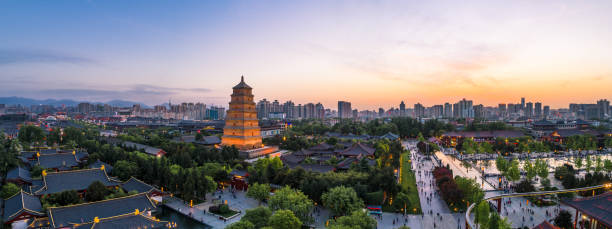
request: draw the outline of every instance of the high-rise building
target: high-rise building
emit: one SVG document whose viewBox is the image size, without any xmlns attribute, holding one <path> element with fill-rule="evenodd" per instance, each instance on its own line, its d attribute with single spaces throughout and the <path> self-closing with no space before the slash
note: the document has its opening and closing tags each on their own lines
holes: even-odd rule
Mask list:
<svg viewBox="0 0 612 229">
<path fill-rule="evenodd" d="M 536 102 L 535 105 L 534 112 L 534 116 L 539 119 L 542 118 L 542 103 L 538 102 Z"/>
<path fill-rule="evenodd" d="M 338 101 L 338 117 L 342 119 L 347 118 L 351 118 L 353 117 L 352 112 L 351 104 L 350 102 L 342 101 Z"/>
<path fill-rule="evenodd" d="M 357 119 L 358 117 L 359 112 L 357 111 L 359 110 L 355 109 L 353 110 L 352 111 L 352 117 L 353 119 Z"/>
<path fill-rule="evenodd" d="M 544 106 L 543 111 L 543 118 L 546 119 L 547 119 L 550 114 L 550 107 L 548 106 Z"/>
<path fill-rule="evenodd" d="M 435 118 L 441 118 L 443 116 L 444 112 L 444 106 L 442 105 L 434 105 L 431 109 L 431 116 Z"/>
<path fill-rule="evenodd" d="M 292 101 L 288 101 L 284 103 L 282 107 L 283 111 L 288 119 L 296 119 L 297 117 L 295 116 L 294 109 L 295 106 L 293 102 Z"/>
<path fill-rule="evenodd" d="M 325 110 L 324 106 L 320 103 L 317 103 L 315 106 L 315 119 L 325 119 Z"/>
<path fill-rule="evenodd" d="M 233 91 L 229 105 L 228 115 L 225 119 L 225 125 L 221 144 L 229 146 L 233 145 L 242 150 L 254 149 L 262 147 L 261 131 L 258 125 L 257 111 L 255 108 L 255 103 L 253 100 L 252 88 L 244 82 L 244 77 L 241 77 L 241 82 L 233 87 Z"/>
<path fill-rule="evenodd" d="M 481 104 L 473 106 L 474 119 L 475 118 L 484 118 L 484 106 Z"/>
<path fill-rule="evenodd" d="M 505 117 L 507 113 L 507 108 L 506 104 L 498 104 L 498 115 L 501 117 Z"/>
<path fill-rule="evenodd" d="M 270 101 L 264 98 L 257 103 L 256 107 L 257 113 L 257 117 L 260 119 L 265 119 L 269 118 L 269 114 L 272 110 L 271 109 L 272 107 Z"/>
<path fill-rule="evenodd" d="M 454 117 L 463 118 L 474 118 L 474 114 L 473 103 L 471 100 L 466 100 L 465 98 L 456 103 L 457 107 L 454 106 L 453 109 L 456 114 Z"/>
<path fill-rule="evenodd" d="M 308 119 L 312 119 L 315 118 L 315 105 L 313 103 L 309 103 L 304 105 L 304 114 L 305 112 L 304 118 Z"/>
<path fill-rule="evenodd" d="M 602 100 L 598 100 L 597 103 L 598 106 L 600 111 L 600 115 L 598 115 L 602 118 L 612 116 L 611 114 L 610 107 L 610 103 L 609 101 L 605 99 L 600 99 Z"/>
<path fill-rule="evenodd" d="M 524 111 L 525 113 L 523 114 L 527 117 L 532 117 L 533 115 L 533 103 L 529 102 L 527 102 Z"/>
<path fill-rule="evenodd" d="M 400 106 L 399 104 L 400 110 L 400 116 L 405 116 L 405 105 L 404 101 L 401 101 Z"/>
<path fill-rule="evenodd" d="M 444 104 L 444 109 L 443 116 L 447 118 L 449 118 L 453 117 L 452 106 L 451 104 L 447 102 L 447 103 Z"/>
<path fill-rule="evenodd" d="M 425 116 L 425 108 L 422 104 L 418 103 L 416 104 L 414 104 L 414 108 L 415 116 L 419 118 L 421 118 Z"/>
<path fill-rule="evenodd" d="M 383 108 L 379 108 L 378 112 L 378 116 L 380 117 L 384 117 L 384 114 L 385 112 Z"/>
<path fill-rule="evenodd" d="M 521 99 L 520 109 L 522 110 L 526 109 L 525 108 L 526 103 L 525 105 L 525 99 L 523 96 Z"/>
</svg>

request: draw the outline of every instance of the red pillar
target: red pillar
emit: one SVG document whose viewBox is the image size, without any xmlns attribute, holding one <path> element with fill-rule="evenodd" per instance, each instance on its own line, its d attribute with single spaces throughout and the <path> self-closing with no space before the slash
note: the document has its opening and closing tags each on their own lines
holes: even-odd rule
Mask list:
<svg viewBox="0 0 612 229">
<path fill-rule="evenodd" d="M 574 225 L 574 229 L 576 228 L 576 226 L 578 218 L 578 211 L 576 210 L 575 218 Z"/>
<path fill-rule="evenodd" d="M 498 198 L 500 199 L 497 199 L 497 212 L 500 213 L 501 213 L 501 202 L 502 198 Z"/>
</svg>

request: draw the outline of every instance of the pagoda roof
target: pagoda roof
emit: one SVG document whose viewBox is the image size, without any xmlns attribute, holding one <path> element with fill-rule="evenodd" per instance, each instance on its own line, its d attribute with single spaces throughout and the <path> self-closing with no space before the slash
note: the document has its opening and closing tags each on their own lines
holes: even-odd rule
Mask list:
<svg viewBox="0 0 612 229">
<path fill-rule="evenodd" d="M 60 207 L 49 207 L 47 211 L 51 224 L 55 228 L 62 227 L 75 226 L 78 224 L 83 224 L 92 223 L 97 216 L 100 219 L 104 219 L 115 216 L 119 216 L 127 214 L 133 214 L 137 208 L 142 213 L 156 208 L 156 206 L 145 192 L 135 195 L 93 202 Z"/>
<path fill-rule="evenodd" d="M 19 179 L 30 182 L 32 181 L 30 173 L 28 170 L 21 167 L 17 167 L 7 172 L 6 179 Z"/>
<path fill-rule="evenodd" d="M 375 149 L 373 148 L 360 143 L 355 143 L 355 144 L 339 153 L 344 156 L 359 156 L 357 157 L 366 156 L 370 156 L 374 154 Z"/>
<path fill-rule="evenodd" d="M 385 133 L 387 134 L 381 136 L 380 138 L 383 139 L 387 139 L 391 141 L 393 141 L 399 139 L 399 135 L 394 134 L 390 132 Z"/>
<path fill-rule="evenodd" d="M 119 182 L 110 178 L 105 171 L 100 168 L 92 168 L 94 169 L 89 169 L 55 172 L 51 172 L 42 178 L 42 187 L 32 193 L 36 195 L 51 194 L 69 190 L 74 190 L 78 191 L 87 189 L 90 184 L 98 180 L 106 186 L 112 186 L 119 185 Z"/>
<path fill-rule="evenodd" d="M 100 169 L 103 165 L 105 169 L 105 170 L 109 172 L 111 172 L 113 168 L 110 164 L 103 162 L 102 161 L 98 159 L 98 160 L 89 165 L 89 168 L 96 168 Z"/>
<path fill-rule="evenodd" d="M 241 82 L 232 88 L 235 89 L 252 89 L 251 87 L 244 82 L 244 76 L 241 76 Z"/>
<path fill-rule="evenodd" d="M 568 200 L 562 200 L 562 204 L 563 203 L 576 209 L 584 214 L 589 216 L 597 220 L 598 222 L 603 224 L 608 227 L 612 227 L 612 192 L 607 192 L 600 195 L 590 197 Z"/>
<path fill-rule="evenodd" d="M 39 198 L 30 194 L 26 193 L 21 189 L 20 192 L 10 197 L 4 201 L 4 215 L 3 220 L 6 222 L 13 220 L 15 217 L 19 216 L 22 212 L 26 212 L 30 214 L 40 216 L 44 215 L 43 209 Z"/>
<path fill-rule="evenodd" d="M 40 155 L 37 160 L 36 165 L 38 165 L 42 167 L 47 169 L 52 168 L 70 168 L 78 165 L 80 162 L 77 158 L 77 156 L 72 154 L 73 153 L 57 153 L 53 154 L 40 154 Z"/>
<path fill-rule="evenodd" d="M 105 218 L 99 219 L 99 222 L 90 222 L 82 224 L 79 224 L 74 227 L 76 229 L 107 229 L 130 228 L 144 228 L 153 229 L 171 227 L 167 226 L 170 223 L 167 221 L 161 221 L 145 215 L 142 213 L 137 215 L 133 213 L 127 213 L 127 214 Z"/>
<path fill-rule="evenodd" d="M 308 150 L 315 151 L 322 151 L 329 150 L 334 148 L 334 146 L 327 144 L 329 143 L 324 142 L 319 144 L 318 144 L 309 148 Z"/>
<path fill-rule="evenodd" d="M 151 185 L 148 184 L 133 177 L 131 177 L 131 178 L 122 184 L 121 185 L 122 188 L 127 192 L 133 191 L 137 191 L 139 193 L 148 193 L 152 191 L 159 191 L 159 190 Z"/>
</svg>

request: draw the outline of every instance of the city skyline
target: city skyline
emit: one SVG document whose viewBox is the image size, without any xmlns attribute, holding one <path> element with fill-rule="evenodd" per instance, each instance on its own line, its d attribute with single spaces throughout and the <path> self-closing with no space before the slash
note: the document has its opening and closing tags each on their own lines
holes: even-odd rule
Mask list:
<svg viewBox="0 0 612 229">
<path fill-rule="evenodd" d="M 231 86 L 243 74 L 254 88 L 255 100 L 268 99 L 290 100 L 297 104 L 320 101 L 325 107 L 335 108 L 338 101 L 348 101 L 359 110 L 397 107 L 402 100 L 410 107 L 417 103 L 430 106 L 467 99 L 486 106 L 496 106 L 500 103 L 517 103 L 521 97 L 555 108 L 567 108 L 569 103 L 591 103 L 600 99 L 612 99 L 609 88 L 612 83 L 612 53 L 607 41 L 612 39 L 607 23 L 612 3 L 604 1 L 594 4 L 578 2 L 564 3 L 549 1 L 536 2 L 522 1 L 512 5 L 499 2 L 478 2 L 462 5 L 441 1 L 424 3 L 410 2 L 369 3 L 365 2 L 289 2 L 270 4 L 239 2 L 208 3 L 200 2 L 169 3 L 165 2 L 102 2 L 90 1 L 71 4 L 56 4 L 49 2 L 0 2 L 0 26 L 5 28 L 0 39 L 0 79 L 3 83 L 0 96 L 16 96 L 39 99 L 69 99 L 102 102 L 116 99 L 142 102 L 150 106 L 169 101 L 201 102 L 225 106 L 229 100 Z"/>
</svg>

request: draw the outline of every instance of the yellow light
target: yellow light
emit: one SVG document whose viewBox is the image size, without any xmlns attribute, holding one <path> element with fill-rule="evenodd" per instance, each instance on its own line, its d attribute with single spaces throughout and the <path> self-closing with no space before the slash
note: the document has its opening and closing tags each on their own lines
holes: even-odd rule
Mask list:
<svg viewBox="0 0 612 229">
<path fill-rule="evenodd" d="M 100 170 L 104 170 L 103 171 L 105 170 L 105 166 L 103 165 L 101 165 Z"/>
<path fill-rule="evenodd" d="M 99 223 L 100 221 L 98 217 L 95 217 L 94 219 L 94 223 Z"/>
<path fill-rule="evenodd" d="M 42 174 L 43 177 L 47 175 L 47 173 L 45 169 L 44 171 L 43 169 Z"/>
<path fill-rule="evenodd" d="M 135 210 L 134 214 L 137 215 L 141 214 L 140 213 L 139 209 L 135 209 Z"/>
</svg>

